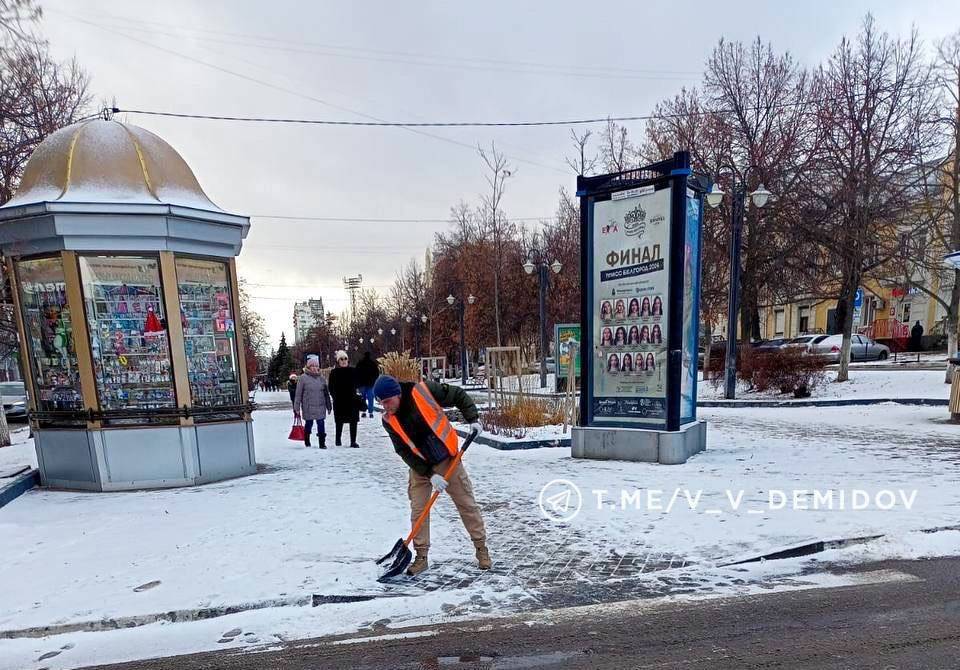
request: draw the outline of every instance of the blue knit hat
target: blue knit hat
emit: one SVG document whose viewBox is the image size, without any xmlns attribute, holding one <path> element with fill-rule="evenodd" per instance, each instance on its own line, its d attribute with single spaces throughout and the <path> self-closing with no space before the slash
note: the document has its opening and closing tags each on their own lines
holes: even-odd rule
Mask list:
<svg viewBox="0 0 960 670">
<path fill-rule="evenodd" d="M 401 387 L 399 383 L 394 377 L 387 375 L 381 375 L 376 381 L 373 388 L 373 393 L 378 400 L 382 400 L 401 395 Z"/>
</svg>

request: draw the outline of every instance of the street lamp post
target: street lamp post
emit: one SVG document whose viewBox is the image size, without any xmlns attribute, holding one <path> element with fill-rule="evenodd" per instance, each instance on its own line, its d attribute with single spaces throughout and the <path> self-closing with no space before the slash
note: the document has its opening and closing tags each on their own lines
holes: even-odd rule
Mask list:
<svg viewBox="0 0 960 670">
<path fill-rule="evenodd" d="M 721 165 L 718 171 L 725 169 L 730 171 L 732 180 L 733 198 L 731 205 L 731 230 L 728 302 L 726 360 L 725 363 L 725 398 L 733 400 L 736 396 L 737 332 L 737 324 L 739 312 L 741 262 L 740 257 L 743 221 L 746 208 L 746 191 L 748 178 L 752 170 L 758 169 L 753 165 L 748 167 L 740 184 L 737 183 L 738 171 L 731 166 Z M 772 195 L 761 183 L 757 189 L 749 194 L 751 203 L 759 209 L 767 205 Z M 718 207 L 722 201 L 724 194 L 715 180 L 706 196 L 708 205 L 712 208 Z"/>
<path fill-rule="evenodd" d="M 547 346 L 546 317 L 546 295 L 550 279 L 550 271 L 557 275 L 563 267 L 556 259 L 548 265 L 542 252 L 538 249 L 530 249 L 523 267 L 526 273 L 531 276 L 536 269 L 538 274 L 539 293 L 540 343 L 540 388 L 546 388 L 547 384 L 546 378 L 547 374 L 546 363 Z"/>
<path fill-rule="evenodd" d="M 448 295 L 447 301 L 450 306 L 456 306 L 459 317 L 459 325 L 460 337 L 462 385 L 465 387 L 467 383 L 467 358 L 465 342 L 465 303 L 462 299 L 455 298 L 453 295 Z M 471 293 L 467 298 L 466 303 L 473 305 L 477 299 Z"/>
</svg>

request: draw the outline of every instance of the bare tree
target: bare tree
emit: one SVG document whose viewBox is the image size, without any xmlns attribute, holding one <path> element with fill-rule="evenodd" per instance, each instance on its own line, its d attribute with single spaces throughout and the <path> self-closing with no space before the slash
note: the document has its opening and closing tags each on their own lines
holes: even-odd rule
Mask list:
<svg viewBox="0 0 960 670">
<path fill-rule="evenodd" d="M 18 186 L 24 167 L 38 144 L 51 133 L 78 120 L 88 111 L 91 100 L 88 90 L 89 78 L 76 62 L 59 63 L 51 59 L 46 45 L 37 42 L 15 44 L 0 55 L 0 204 L 10 199 Z"/>
<path fill-rule="evenodd" d="M 700 92 L 696 89 L 683 89 L 678 95 L 657 105 L 654 119 L 647 124 L 645 142 L 640 151 L 643 162 L 654 162 L 671 157 L 675 151 L 686 150 L 691 153 L 692 165 L 696 172 L 710 174 L 731 155 L 731 135 L 720 132 L 721 123 L 715 114 L 709 110 Z M 704 327 L 703 339 L 711 343 L 714 330 L 725 316 L 729 277 L 728 248 L 730 236 L 729 215 L 721 211 L 720 215 L 705 215 L 702 225 L 701 249 L 702 257 L 700 319 Z M 704 376 L 709 373 L 711 349 L 707 345 L 704 360 Z"/>
<path fill-rule="evenodd" d="M 935 117 L 936 101 L 929 64 L 925 63 L 916 31 L 903 41 L 878 32 L 873 18 L 868 14 L 855 41 L 845 38 L 818 73 L 821 94 L 817 103 L 822 132 L 815 159 L 804 173 L 812 214 L 817 216 L 816 239 L 822 252 L 808 261 L 817 265 L 835 288 L 837 299 L 837 322 L 843 336 L 838 382 L 848 380 L 854 296 L 863 279 L 886 268 L 899 251 L 899 226 L 905 222 L 905 215 L 918 205 L 918 186 L 929 177 L 917 168 L 927 164 L 925 158 L 936 144 L 934 125 L 929 122 Z"/>
<path fill-rule="evenodd" d="M 779 197 L 764 209 L 748 208 L 745 216 L 742 241 L 741 304 L 741 335 L 746 340 L 761 337 L 759 305 L 796 297 L 776 293 L 796 282 L 785 282 L 783 259 L 794 256 L 795 232 L 805 223 L 796 213 L 794 196 L 797 184 L 812 156 L 812 150 L 816 145 L 816 126 L 812 113 L 810 77 L 789 53 L 779 53 L 758 38 L 748 45 L 721 40 L 708 59 L 704 79 L 705 106 L 710 110 L 715 125 L 708 127 L 707 137 L 714 137 L 712 150 L 702 151 L 705 158 L 721 160 L 706 169 L 715 176 L 723 163 L 736 170 L 738 183 L 751 190 L 761 183 Z M 725 171 L 719 179 L 729 185 L 730 175 Z M 726 221 L 733 197 L 724 206 Z"/>
<path fill-rule="evenodd" d="M 30 31 L 31 25 L 41 18 L 42 10 L 35 0 L 0 0 L 0 29 L 7 37 L 20 41 L 29 41 L 34 39 Z"/>
<path fill-rule="evenodd" d="M 501 309 L 501 277 L 505 248 L 513 227 L 501 209 L 506 182 L 514 173 L 504 154 L 498 152 L 494 144 L 491 144 L 490 153 L 486 152 L 482 147 L 478 147 L 478 151 L 488 170 L 486 179 L 490 189 L 489 193 L 483 196 L 484 219 L 483 226 L 487 237 L 492 243 L 492 255 L 491 270 L 493 274 L 494 306 L 494 315 L 497 346 L 502 346 Z"/>
<path fill-rule="evenodd" d="M 579 136 L 573 128 L 570 132 L 576 154 L 572 157 L 565 157 L 565 162 L 573 171 L 576 175 L 587 176 L 593 173 L 599 157 L 595 154 L 589 155 L 588 144 L 593 131 L 587 129 Z"/>
<path fill-rule="evenodd" d="M 260 373 L 259 366 L 260 362 L 265 359 L 269 351 L 269 337 L 264 319 L 252 306 L 250 296 L 244 279 L 239 279 L 238 301 L 240 306 L 240 326 L 245 350 L 244 354 L 248 378 L 251 382 Z"/>
<path fill-rule="evenodd" d="M 480 233 L 480 221 L 481 215 L 474 210 L 466 201 L 461 200 L 450 209 L 450 220 L 454 227 L 457 238 L 463 243 L 469 243 L 478 237 Z"/>
<path fill-rule="evenodd" d="M 0 0 L 0 204 L 7 202 L 13 195 L 21 179 L 24 167 L 38 144 L 50 133 L 77 120 L 89 105 L 88 78 L 74 61 L 63 64 L 52 61 L 46 44 L 34 37 L 31 31 L 32 25 L 41 15 L 40 7 L 31 0 Z M 18 339 L 13 319 L 3 318 L 0 322 L 0 342 L 4 343 L 7 355 L 15 355 Z M 5 276 L 0 275 L 0 290 L 5 315 L 10 313 L 9 286 Z M 10 437 L 5 415 L 0 407 L 0 445 L 10 445 Z M 0 257 L 0 267 L 5 264 Z"/>
<path fill-rule="evenodd" d="M 941 190 L 937 194 L 939 203 L 944 205 L 945 211 L 936 220 L 933 230 L 933 237 L 939 250 L 948 252 L 960 250 L 960 30 L 940 42 L 937 48 L 935 67 L 935 77 L 942 93 L 941 114 L 938 121 L 948 141 L 946 160 L 939 171 Z M 946 326 L 949 358 L 956 357 L 958 349 L 958 320 L 960 316 L 960 268 L 949 271 L 952 284 L 946 305 L 939 293 L 934 297 L 946 307 Z M 952 382 L 953 365 L 948 365 L 945 382 Z M 937 270 L 941 269 L 943 259 L 937 259 Z"/>
<path fill-rule="evenodd" d="M 633 145 L 629 138 L 627 129 L 608 119 L 607 123 L 603 130 L 601 141 L 600 158 L 607 173 L 623 171 L 629 169 L 635 162 L 635 153 Z"/>
</svg>

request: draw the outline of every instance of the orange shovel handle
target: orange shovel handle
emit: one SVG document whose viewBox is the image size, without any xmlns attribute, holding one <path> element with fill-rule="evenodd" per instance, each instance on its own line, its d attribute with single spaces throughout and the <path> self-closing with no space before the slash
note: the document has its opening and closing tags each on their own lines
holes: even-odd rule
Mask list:
<svg viewBox="0 0 960 670">
<path fill-rule="evenodd" d="M 429 514 L 433 505 L 439 496 L 441 491 L 434 490 L 425 508 L 418 517 L 404 543 L 407 546 L 418 533 Z M 459 465 L 463 455 L 470 444 L 471 444 L 478 433 L 472 433 L 467 439 L 462 447 L 455 456 L 450 466 L 444 476 L 444 478 L 448 483 Z"/>
</svg>

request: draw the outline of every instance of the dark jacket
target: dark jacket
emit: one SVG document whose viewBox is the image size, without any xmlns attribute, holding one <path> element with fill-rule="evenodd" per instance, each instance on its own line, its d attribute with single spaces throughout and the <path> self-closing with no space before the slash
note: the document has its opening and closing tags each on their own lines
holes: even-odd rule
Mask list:
<svg viewBox="0 0 960 670">
<path fill-rule="evenodd" d="M 433 462 L 428 462 L 417 456 L 384 419 L 383 423 L 397 452 L 409 467 L 421 475 L 429 477 L 432 473 L 432 465 L 448 458 L 446 448 L 434 434 L 418 410 L 412 396 L 414 383 L 404 381 L 401 385 L 401 400 L 396 416 L 404 431 L 418 448 L 421 453 Z M 463 414 L 464 420 L 470 423 L 477 421 L 479 413 L 474 402 L 462 388 L 428 381 L 424 382 L 438 404 L 443 407 L 456 407 Z"/>
<path fill-rule="evenodd" d="M 379 376 L 379 366 L 370 356 L 368 351 L 361 360 L 356 364 L 356 379 L 358 387 L 372 387 Z"/>
<path fill-rule="evenodd" d="M 351 367 L 336 367 L 329 373 L 329 387 L 333 403 L 335 421 L 339 423 L 355 423 L 359 421 L 359 404 L 362 398 L 357 394 L 356 371 Z"/>
<path fill-rule="evenodd" d="M 292 378 L 288 380 L 287 388 L 291 399 L 291 403 L 295 402 L 296 391 L 297 387 L 297 380 Z"/>
</svg>

